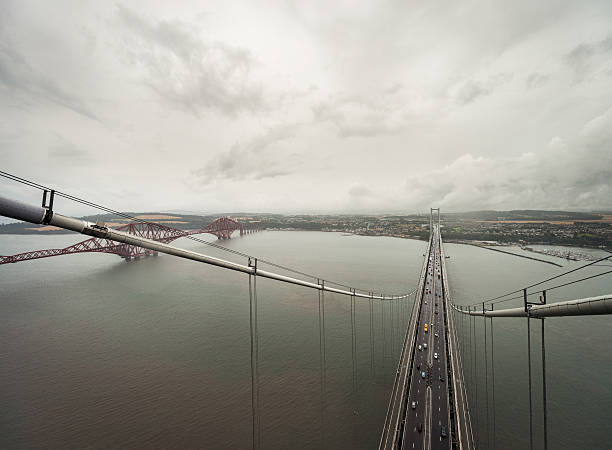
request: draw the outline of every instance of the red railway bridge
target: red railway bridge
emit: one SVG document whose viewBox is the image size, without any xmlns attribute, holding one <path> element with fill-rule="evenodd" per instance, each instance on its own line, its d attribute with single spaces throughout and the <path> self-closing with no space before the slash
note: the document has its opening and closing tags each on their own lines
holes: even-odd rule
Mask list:
<svg viewBox="0 0 612 450">
<path fill-rule="evenodd" d="M 194 230 L 183 230 L 177 229 L 153 222 L 133 222 L 113 228 L 132 234 L 163 243 L 169 243 L 179 238 L 191 235 L 207 233 L 215 235 L 219 239 L 230 239 L 234 231 L 239 231 L 241 236 L 259 231 L 259 228 L 248 224 L 244 224 L 228 217 L 222 217 L 212 222 L 202 229 Z M 158 252 L 127 244 L 120 244 L 110 240 L 98 238 L 91 238 L 64 248 L 36 250 L 7 256 L 0 256 L 0 265 L 69 254 L 92 252 L 110 253 L 118 255 L 126 260 L 137 259 L 141 257 L 156 255 Z"/>
</svg>

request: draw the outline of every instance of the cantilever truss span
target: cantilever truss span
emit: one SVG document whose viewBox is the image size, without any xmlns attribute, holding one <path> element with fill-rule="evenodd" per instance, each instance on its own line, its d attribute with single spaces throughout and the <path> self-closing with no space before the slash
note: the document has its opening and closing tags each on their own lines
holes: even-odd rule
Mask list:
<svg viewBox="0 0 612 450">
<path fill-rule="evenodd" d="M 114 228 L 117 230 L 162 243 L 169 243 L 181 237 L 197 234 L 207 233 L 215 235 L 220 239 L 229 239 L 234 231 L 240 231 L 241 235 L 253 232 L 257 230 L 228 217 L 223 217 L 216 220 L 199 230 L 180 230 L 157 223 L 147 222 L 133 222 Z M 116 254 L 127 260 L 158 254 L 156 251 L 124 243 L 119 243 L 105 238 L 91 238 L 64 248 L 35 250 L 7 256 L 0 256 L 0 265 L 75 253 L 96 252 Z"/>
</svg>

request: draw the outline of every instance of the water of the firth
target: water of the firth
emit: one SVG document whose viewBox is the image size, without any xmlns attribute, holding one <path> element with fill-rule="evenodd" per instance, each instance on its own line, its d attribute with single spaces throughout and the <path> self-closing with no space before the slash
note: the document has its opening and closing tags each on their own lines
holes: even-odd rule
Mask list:
<svg viewBox="0 0 612 450">
<path fill-rule="evenodd" d="M 0 448 L 250 448 L 252 436 L 251 384 L 248 276 L 164 255 L 128 263 L 111 254 L 81 254 L 0 266 Z M 355 358 L 352 353 L 350 298 L 325 294 L 325 390 L 321 398 L 318 296 L 316 291 L 261 279 L 257 281 L 258 312 L 261 448 L 376 448 L 411 304 L 374 303 L 372 347 L 370 336 L 369 301 L 357 300 Z M 549 448 L 609 448 L 608 418 L 612 413 L 612 351 L 612 320 L 606 316 L 546 320 Z M 223 245 L 329 278 L 386 293 L 399 293 L 413 289 L 421 267 L 425 242 L 310 232 L 265 232 L 225 241 Z M 528 449 L 528 422 L 526 321 L 522 319 L 501 319 L 494 321 L 496 448 Z M 447 244 L 449 282 L 456 302 L 465 305 L 582 264 L 562 261 L 562 268 L 467 246 Z M 41 248 L 63 247 L 82 239 L 78 236 L 0 236 L 0 255 Z M 493 443 L 491 367 L 489 359 L 489 423 L 487 428 L 483 361 L 480 354 L 476 362 L 480 375 L 477 410 L 480 448 L 487 448 L 486 428 Z M 552 292 L 549 301 L 611 292 L 611 277 L 601 277 L 587 284 Z M 532 336 L 534 370 L 535 444 L 541 445 L 539 321 Z M 227 257 L 225 253 L 182 238 L 176 245 Z M 477 322 L 476 338 L 482 350 L 482 320 Z M 596 267 L 583 272 L 587 275 L 610 268 Z M 463 364 L 472 368 L 467 348 Z"/>
</svg>

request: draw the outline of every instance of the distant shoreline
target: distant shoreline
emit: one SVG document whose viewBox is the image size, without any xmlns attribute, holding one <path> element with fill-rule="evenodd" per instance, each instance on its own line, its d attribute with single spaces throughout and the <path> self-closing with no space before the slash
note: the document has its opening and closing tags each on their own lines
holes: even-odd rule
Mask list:
<svg viewBox="0 0 612 450">
<path fill-rule="evenodd" d="M 612 211 L 597 213 L 581 213 L 556 211 L 517 210 L 504 212 L 486 211 L 443 215 L 442 234 L 446 242 L 452 242 L 482 245 L 517 246 L 547 245 L 589 249 L 607 248 L 612 250 Z M 337 232 L 361 236 L 383 236 L 426 241 L 429 237 L 429 217 L 418 215 L 372 215 L 322 214 L 318 215 L 256 214 L 245 213 L 194 215 L 152 212 L 129 212 L 139 220 L 150 221 L 182 230 L 192 230 L 201 229 L 220 217 L 232 217 L 242 223 L 268 230 Z M 66 234 L 70 232 L 46 226 L 39 226 L 17 222 L 0 225 L 0 234 L 29 235 L 43 235 Z M 93 222 L 105 222 L 108 227 L 118 226 L 128 223 L 125 218 L 112 214 L 97 214 L 81 218 Z"/>
<path fill-rule="evenodd" d="M 264 231 L 284 231 L 293 232 L 297 231 L 306 232 L 340 233 L 344 236 L 386 237 L 415 240 L 426 242 L 429 239 L 416 236 L 405 236 L 389 234 L 372 234 L 349 232 L 338 230 L 319 230 L 288 228 L 274 228 L 261 230 Z M 521 255 L 490 247 L 495 246 L 506 247 L 521 246 L 520 242 L 509 242 L 490 244 L 486 244 L 479 240 L 470 240 L 444 239 L 444 243 L 460 244 L 478 247 L 490 250 L 545 262 L 552 264 L 552 262 L 533 257 L 529 257 L 525 255 Z M 6 232 L 0 232 L 0 236 L 38 235 L 39 236 L 64 235 L 76 234 L 70 231 L 54 227 L 47 226 L 39 229 L 31 228 L 26 228 L 20 231 Z M 530 245 L 540 245 L 570 247 L 580 249 L 580 248 L 594 250 L 607 250 L 599 246 L 577 245 L 570 243 L 555 243 L 542 241 L 530 243 Z M 179 223 L 187 223 L 185 222 L 176 222 Z"/>
</svg>

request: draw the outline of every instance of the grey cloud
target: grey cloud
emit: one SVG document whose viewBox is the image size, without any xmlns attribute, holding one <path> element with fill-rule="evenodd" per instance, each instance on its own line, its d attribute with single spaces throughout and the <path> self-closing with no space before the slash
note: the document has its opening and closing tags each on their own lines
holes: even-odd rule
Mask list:
<svg viewBox="0 0 612 450">
<path fill-rule="evenodd" d="M 403 89 L 403 86 L 400 82 L 396 83 L 383 90 L 384 93 L 390 95 L 391 95 L 395 94 L 399 92 Z"/>
<path fill-rule="evenodd" d="M 566 55 L 566 62 L 570 65 L 575 67 L 583 64 L 585 59 L 589 57 L 594 54 L 596 49 L 596 45 L 583 43 L 577 46 L 571 51 Z"/>
<path fill-rule="evenodd" d="M 455 99 L 459 104 L 464 105 L 471 103 L 479 98 L 492 94 L 494 90 L 503 85 L 512 79 L 512 74 L 505 73 L 501 73 L 492 76 L 483 81 L 473 79 L 467 81 L 460 86 L 459 87 L 455 94 Z"/>
<path fill-rule="evenodd" d="M 611 0 L 534 2 L 508 2 L 501 15 L 498 7 L 483 7 L 484 2 L 358 2 L 297 1 L 295 14 L 283 1 L 271 9 L 249 1 L 206 3 L 207 16 L 199 16 L 203 2 L 115 2 L 68 2 L 70 7 L 60 7 L 54 2 L 3 1 L 0 16 L 0 153 L 6 169 L 54 184 L 53 176 L 99 197 L 111 172 L 133 196 L 109 187 L 107 198 L 121 209 L 160 205 L 197 210 L 204 204 L 224 211 L 244 209 L 244 205 L 261 210 L 412 210 L 441 202 L 444 209 L 583 206 L 591 209 L 611 202 L 609 120 L 594 121 L 581 136 L 567 135 L 546 147 L 540 144 L 562 133 L 571 133 L 595 114 L 610 107 L 612 84 L 610 41 L 602 40 L 611 30 Z M 598 82 L 567 88 L 574 71 Z M 236 196 L 236 192 L 257 184 L 257 204 L 251 196 Z M 53 138 L 56 131 L 77 144 L 74 148 Z M 106 127 L 83 118 L 95 115 L 104 118 Z M 87 158 L 79 149 L 87 151 L 90 161 L 79 168 L 70 166 Z M 151 177 L 164 177 L 168 183 L 150 184 Z M 295 126 L 265 127 L 271 123 L 299 123 Z M 411 174 L 415 178 L 403 189 L 403 181 Z M 504 71 L 514 71 L 512 82 Z M 149 191 L 137 188 L 148 182 Z"/>
<path fill-rule="evenodd" d="M 574 82 L 578 83 L 590 78 L 595 70 L 604 63 L 610 61 L 609 54 L 612 50 L 612 34 L 606 38 L 600 41 L 594 42 L 584 42 L 578 45 L 565 55 L 564 60 L 567 65 L 574 71 Z M 603 57 L 603 61 L 597 59 Z"/>
<path fill-rule="evenodd" d="M 62 162 L 62 164 L 75 165 L 79 165 L 91 162 L 91 156 L 85 151 L 77 146 L 72 142 L 65 138 L 57 134 L 56 134 L 53 140 L 55 141 L 49 148 L 48 154 L 51 159 Z"/>
<path fill-rule="evenodd" d="M 192 172 L 201 184 L 209 184 L 219 180 L 241 180 L 251 178 L 258 180 L 277 177 L 291 174 L 295 170 L 300 158 L 293 152 L 287 152 L 285 147 L 278 148 L 278 144 L 294 137 L 300 124 L 285 124 L 271 128 L 265 133 L 252 139 L 243 145 L 237 143 L 228 150 L 217 156 L 201 168 Z"/>
<path fill-rule="evenodd" d="M 565 61 L 572 69 L 574 73 L 574 81 L 577 82 L 583 81 L 587 76 L 587 72 L 589 68 L 589 64 L 591 57 L 594 53 L 595 49 L 593 45 L 583 43 L 576 47 L 569 53 L 565 57 Z"/>
<path fill-rule="evenodd" d="M 78 114 L 94 120 L 101 120 L 82 101 L 57 84 L 56 81 L 35 68 L 17 50 L 15 46 L 6 36 L 0 36 L 0 85 L 4 87 L 8 95 L 27 104 L 37 104 L 40 99 L 62 106 Z"/>
<path fill-rule="evenodd" d="M 530 89 L 540 87 L 549 81 L 550 77 L 546 75 L 535 72 L 526 77 L 525 82 L 527 89 Z"/>
<path fill-rule="evenodd" d="M 262 170 L 254 173 L 253 178 L 257 180 L 268 178 L 274 178 L 282 176 L 289 175 L 294 171 L 286 169 L 272 169 L 270 170 Z"/>
<path fill-rule="evenodd" d="M 147 74 L 146 84 L 164 100 L 181 110 L 198 114 L 203 110 L 216 110 L 231 116 L 247 111 L 253 112 L 267 108 L 262 88 L 253 82 L 250 75 L 255 61 L 247 49 L 231 46 L 217 42 L 206 42 L 198 36 L 197 30 L 186 23 L 176 20 L 151 23 L 124 6 L 118 5 L 118 20 L 126 32 L 123 44 L 126 60 L 144 69 Z"/>
<path fill-rule="evenodd" d="M 345 197 L 346 207 L 349 210 L 376 211 L 380 210 L 381 205 L 380 204 L 381 200 L 386 200 L 379 193 L 374 191 L 364 184 L 355 184 L 349 188 L 347 197 Z"/>
<path fill-rule="evenodd" d="M 456 97 L 459 103 L 464 104 L 470 103 L 479 97 L 485 95 L 491 92 L 480 83 L 472 80 L 470 80 L 463 85 L 459 90 Z"/>
<path fill-rule="evenodd" d="M 81 37 L 83 45 L 85 49 L 88 53 L 93 53 L 96 49 L 98 45 L 98 40 L 96 34 L 92 30 L 85 26 L 80 26 L 79 33 Z"/>
<path fill-rule="evenodd" d="M 285 124 L 273 127 L 263 134 L 254 138 L 245 145 L 244 150 L 251 152 L 260 152 L 269 146 L 280 141 L 291 138 L 295 136 L 300 124 L 296 123 L 291 123 L 289 124 Z"/>
<path fill-rule="evenodd" d="M 406 126 L 405 118 L 400 107 L 394 107 L 380 98 L 355 95 L 340 95 L 319 103 L 312 107 L 315 122 L 330 122 L 336 127 L 339 136 L 343 138 L 352 137 L 371 137 L 399 132 Z"/>
<path fill-rule="evenodd" d="M 582 208 L 609 208 L 612 195 L 612 153 L 610 149 L 612 142 L 612 108 L 585 125 L 579 136 L 568 143 L 559 138 L 553 139 L 548 146 L 537 153 L 526 153 L 516 157 L 475 157 L 470 154 L 465 154 L 443 168 L 408 179 L 405 186 L 407 201 L 422 208 L 433 204 L 455 210 L 475 209 L 499 209 L 500 205 L 507 208 L 548 208 L 554 204 L 563 209 Z"/>
<path fill-rule="evenodd" d="M 349 196 L 355 198 L 359 198 L 373 196 L 372 192 L 369 188 L 364 185 L 354 185 L 356 186 L 352 186 L 349 190 Z"/>
</svg>

